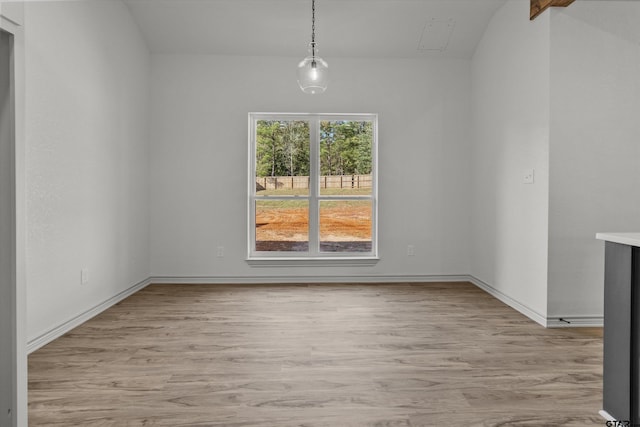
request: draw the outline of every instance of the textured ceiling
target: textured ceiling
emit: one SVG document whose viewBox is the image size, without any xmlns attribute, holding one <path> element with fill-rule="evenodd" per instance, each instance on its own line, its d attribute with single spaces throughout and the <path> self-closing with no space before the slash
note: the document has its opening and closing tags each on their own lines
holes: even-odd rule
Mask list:
<svg viewBox="0 0 640 427">
<path fill-rule="evenodd" d="M 411 58 L 428 56 L 470 58 L 493 14 L 507 0 L 316 0 L 316 36 L 321 56 L 332 57 L 402 57 Z M 311 0 L 125 0 L 140 28 L 151 51 L 155 53 L 198 53 L 236 55 L 302 56 L 306 53 L 311 31 Z M 442 52 L 437 48 L 447 46 Z"/>
</svg>

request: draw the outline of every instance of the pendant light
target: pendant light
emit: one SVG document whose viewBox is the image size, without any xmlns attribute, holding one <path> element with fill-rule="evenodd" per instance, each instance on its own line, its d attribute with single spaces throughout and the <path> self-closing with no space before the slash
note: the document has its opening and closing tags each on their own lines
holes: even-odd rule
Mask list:
<svg viewBox="0 0 640 427">
<path fill-rule="evenodd" d="M 318 94 L 322 93 L 327 89 L 328 83 L 328 63 L 318 56 L 316 56 L 317 50 L 315 39 L 315 0 L 312 0 L 312 36 L 308 56 L 298 64 L 298 84 L 304 93 L 313 94 Z"/>
</svg>

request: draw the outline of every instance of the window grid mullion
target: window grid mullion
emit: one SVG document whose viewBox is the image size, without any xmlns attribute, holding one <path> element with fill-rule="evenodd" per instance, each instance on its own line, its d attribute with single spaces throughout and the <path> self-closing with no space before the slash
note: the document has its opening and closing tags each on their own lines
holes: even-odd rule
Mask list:
<svg viewBox="0 0 640 427">
<path fill-rule="evenodd" d="M 248 251 L 248 256 L 250 257 L 256 252 L 256 230 L 255 223 L 256 213 L 255 209 L 256 197 L 256 187 L 255 180 L 257 144 L 256 136 L 257 122 L 257 118 L 249 116 L 250 136 L 250 146 L 248 164 L 249 162 L 249 171 L 248 190 L 250 195 L 248 209 L 248 216 L 249 218 L 247 231 Z"/>
<path fill-rule="evenodd" d="M 309 205 L 309 252 L 311 256 L 317 256 L 319 253 L 319 208 L 318 200 L 319 188 L 319 159 L 320 133 L 319 118 L 314 118 L 309 120 L 310 142 L 310 174 Z"/>
</svg>

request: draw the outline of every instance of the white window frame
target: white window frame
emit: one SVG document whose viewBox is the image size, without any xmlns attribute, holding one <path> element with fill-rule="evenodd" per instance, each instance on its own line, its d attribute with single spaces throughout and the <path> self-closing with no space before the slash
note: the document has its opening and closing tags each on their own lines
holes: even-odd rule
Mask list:
<svg viewBox="0 0 640 427">
<path fill-rule="evenodd" d="M 378 260 L 378 120 L 377 114 L 362 113 L 336 114 L 293 113 L 249 113 L 248 199 L 248 251 L 247 262 L 253 266 L 291 266 L 324 265 L 357 266 L 375 265 Z M 257 145 L 256 136 L 257 124 L 259 120 L 308 121 L 310 134 L 310 187 L 308 196 L 257 196 L 255 179 L 256 175 L 256 151 Z M 339 121 L 337 120 L 372 121 L 372 195 L 356 195 L 324 196 L 320 194 L 320 121 Z M 309 201 L 309 252 L 255 251 L 256 243 L 255 208 L 257 200 L 285 200 L 306 197 Z M 321 252 L 319 244 L 319 205 L 322 200 L 371 200 L 372 208 L 372 247 L 370 252 Z"/>
</svg>

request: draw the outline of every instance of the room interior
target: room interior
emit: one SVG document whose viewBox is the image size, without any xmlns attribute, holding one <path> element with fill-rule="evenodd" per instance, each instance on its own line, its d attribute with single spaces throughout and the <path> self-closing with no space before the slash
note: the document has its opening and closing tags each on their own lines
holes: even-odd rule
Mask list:
<svg viewBox="0 0 640 427">
<path fill-rule="evenodd" d="M 640 200 L 632 196 L 640 184 L 639 153 L 640 54 L 639 3 L 631 1 L 577 0 L 567 7 L 550 8 L 531 21 L 529 0 L 318 0 L 318 41 L 322 56 L 330 63 L 331 81 L 327 92 L 315 97 L 302 93 L 295 82 L 295 66 L 305 55 L 309 37 L 309 2 L 288 0 L 45 1 L 0 3 L 3 28 L 16 27 L 16 187 L 17 377 L 26 378 L 26 356 L 149 284 L 370 283 L 470 282 L 543 327 L 603 325 L 603 244 L 595 239 L 596 232 L 640 229 Z M 379 261 L 375 266 L 257 267 L 247 264 L 247 115 L 251 112 L 350 112 L 379 114 Z M 445 44 L 425 47 L 421 42 L 426 27 L 434 21 L 453 28 Z M 26 386 L 18 385 L 17 413 L 26 413 Z M 524 183 L 524 176 L 533 171 L 534 183 Z M 408 244 L 416 250 L 408 257 Z"/>
</svg>

